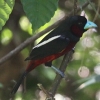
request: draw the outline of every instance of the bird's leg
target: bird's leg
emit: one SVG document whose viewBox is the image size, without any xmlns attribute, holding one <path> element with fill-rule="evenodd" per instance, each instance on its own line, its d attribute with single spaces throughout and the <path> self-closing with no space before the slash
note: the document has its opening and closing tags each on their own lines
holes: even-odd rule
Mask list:
<svg viewBox="0 0 100 100">
<path fill-rule="evenodd" d="M 64 78 L 66 77 L 65 74 L 62 71 L 53 66 L 53 65 L 51 65 L 51 68 L 56 71 L 59 74 Z M 74 54 L 74 49 L 75 49 L 75 47 L 74 48 L 72 48 L 72 50 Z M 52 63 L 51 63 L 52 64 Z"/>
<path fill-rule="evenodd" d="M 54 70 L 60 75 L 64 78 L 65 78 L 65 74 L 60 70 L 53 66 L 50 67 Z"/>
<path fill-rule="evenodd" d="M 64 78 L 65 78 L 65 77 L 64 73 L 52 65 L 52 61 L 48 62 L 46 62 L 45 65 L 46 66 L 50 67 L 59 74 Z"/>
</svg>

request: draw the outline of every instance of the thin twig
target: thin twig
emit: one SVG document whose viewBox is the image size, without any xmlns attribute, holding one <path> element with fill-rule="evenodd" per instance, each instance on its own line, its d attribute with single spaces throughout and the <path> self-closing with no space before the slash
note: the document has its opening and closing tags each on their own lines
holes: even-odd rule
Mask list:
<svg viewBox="0 0 100 100">
<path fill-rule="evenodd" d="M 93 22 L 97 19 L 98 15 L 100 16 L 99 12 L 100 10 L 100 5 L 99 7 L 100 3 L 100 0 L 98 2 L 98 6 L 95 16 L 93 20 Z M 99 16 L 99 18 L 100 18 L 100 17 Z"/>
<path fill-rule="evenodd" d="M 45 93 L 48 98 L 52 96 L 48 93 L 48 92 L 43 86 L 43 85 L 39 83 L 40 84 L 37 84 L 40 89 Z"/>
<path fill-rule="evenodd" d="M 91 4 L 91 0 L 88 0 L 90 5 L 91 5 L 92 8 L 95 12 L 100 19 L 100 14 L 99 13 L 92 3 Z M 97 7 L 99 8 L 99 6 Z M 98 10 L 99 10 L 100 9 L 98 9 Z"/>
<path fill-rule="evenodd" d="M 77 10 L 77 0 L 74 0 L 74 16 L 76 14 Z"/>
<path fill-rule="evenodd" d="M 52 25 L 47 28 L 44 30 L 29 38 L 22 43 L 13 50 L 11 51 L 6 55 L 0 59 L 0 65 L 7 61 L 8 60 L 22 50 L 31 43 L 41 36 L 53 29 L 59 25 L 62 21 L 63 20 L 67 17 L 65 16 L 60 20 L 59 20 Z M 82 7 L 83 10 L 89 3 L 88 0 Z M 67 15 L 69 16 L 73 14 L 73 10 L 70 14 Z M 82 9 L 80 8 L 78 8 L 77 11 L 78 12 Z M 91 1 L 93 0 L 89 0 Z"/>
</svg>

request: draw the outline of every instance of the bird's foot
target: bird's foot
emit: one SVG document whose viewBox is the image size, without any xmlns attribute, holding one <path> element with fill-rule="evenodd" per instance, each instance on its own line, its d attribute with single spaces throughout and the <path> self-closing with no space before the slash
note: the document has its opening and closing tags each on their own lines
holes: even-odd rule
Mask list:
<svg viewBox="0 0 100 100">
<path fill-rule="evenodd" d="M 54 70 L 60 75 L 64 78 L 65 78 L 65 74 L 61 71 L 55 67 L 53 66 L 50 67 Z"/>
</svg>

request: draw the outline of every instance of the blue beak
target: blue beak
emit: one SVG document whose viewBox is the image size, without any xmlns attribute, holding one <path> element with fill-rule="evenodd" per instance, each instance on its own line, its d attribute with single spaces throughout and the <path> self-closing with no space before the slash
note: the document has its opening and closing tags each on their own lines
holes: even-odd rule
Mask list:
<svg viewBox="0 0 100 100">
<path fill-rule="evenodd" d="M 86 26 L 85 24 L 84 29 L 95 28 L 98 26 L 94 23 L 90 21 L 87 21 Z"/>
</svg>

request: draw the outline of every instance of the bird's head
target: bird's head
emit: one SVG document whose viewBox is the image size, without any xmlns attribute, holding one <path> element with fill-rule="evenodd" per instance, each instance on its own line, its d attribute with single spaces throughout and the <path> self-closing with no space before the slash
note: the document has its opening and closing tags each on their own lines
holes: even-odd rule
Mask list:
<svg viewBox="0 0 100 100">
<path fill-rule="evenodd" d="M 71 28 L 70 28 L 72 33 L 74 34 L 72 35 L 75 35 L 79 37 L 81 37 L 83 33 L 89 29 L 90 28 L 94 28 L 98 26 L 94 23 L 90 21 L 89 21 L 83 16 L 75 15 L 77 16 L 72 16 L 70 20 L 70 22 Z"/>
</svg>

